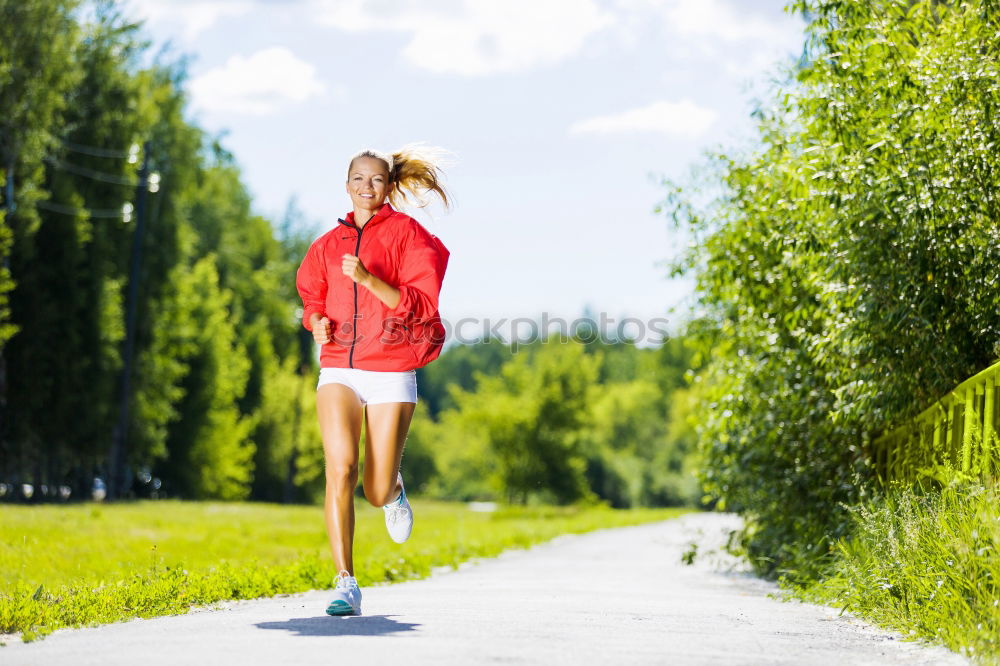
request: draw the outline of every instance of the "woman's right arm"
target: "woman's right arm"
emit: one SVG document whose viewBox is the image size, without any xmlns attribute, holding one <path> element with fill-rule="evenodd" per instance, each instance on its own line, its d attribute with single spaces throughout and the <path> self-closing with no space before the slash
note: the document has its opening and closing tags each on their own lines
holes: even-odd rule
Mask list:
<svg viewBox="0 0 1000 666">
<path fill-rule="evenodd" d="M 296 286 L 303 303 L 303 312 L 302 321 L 305 328 L 311 331 L 316 335 L 315 324 L 325 318 L 327 287 L 326 268 L 319 242 L 314 242 L 308 250 L 296 274 Z"/>
<path fill-rule="evenodd" d="M 319 313 L 313 313 L 309 321 L 310 327 L 306 327 L 312 331 L 315 341 L 320 345 L 329 343 L 332 332 L 330 320 L 326 316 Z"/>
</svg>

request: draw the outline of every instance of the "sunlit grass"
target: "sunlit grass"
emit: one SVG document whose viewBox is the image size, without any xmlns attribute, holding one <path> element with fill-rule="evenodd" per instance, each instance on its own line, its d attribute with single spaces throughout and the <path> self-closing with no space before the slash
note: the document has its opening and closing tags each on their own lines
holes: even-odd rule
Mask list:
<svg viewBox="0 0 1000 666">
<path fill-rule="evenodd" d="M 860 616 L 910 636 L 940 641 L 951 649 L 985 663 L 1000 663 L 1000 493 L 993 487 L 954 485 L 924 495 L 903 490 L 857 510 L 854 537 L 840 544 L 831 577 L 803 591 L 812 600 L 839 605 Z"/>
<path fill-rule="evenodd" d="M 0 506 L 0 633 L 22 632 L 26 641 L 60 627 L 112 622 L 131 618 L 183 613 L 195 605 L 230 599 L 243 599 L 331 587 L 335 572 L 329 553 L 321 508 L 253 503 L 216 503 L 173 501 L 150 501 L 125 504 L 52 506 Z M 668 519 L 689 511 L 684 509 L 641 509 L 617 512 L 603 507 L 508 507 L 489 513 L 471 511 L 465 504 L 413 500 L 416 519 L 413 535 L 406 544 L 395 545 L 385 532 L 382 511 L 359 502 L 356 527 L 355 572 L 361 585 L 425 577 L 434 567 L 454 566 L 471 558 L 492 556 L 508 548 L 526 547 L 561 534 Z"/>
</svg>

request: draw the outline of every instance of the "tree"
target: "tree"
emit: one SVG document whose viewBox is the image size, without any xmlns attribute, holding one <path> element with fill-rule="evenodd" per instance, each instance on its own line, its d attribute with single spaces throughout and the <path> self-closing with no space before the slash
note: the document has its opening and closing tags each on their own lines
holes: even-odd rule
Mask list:
<svg viewBox="0 0 1000 666">
<path fill-rule="evenodd" d="M 478 375 L 476 392 L 455 392 L 454 396 L 467 430 L 482 432 L 497 463 L 497 479 L 507 500 L 525 502 L 532 495 L 567 503 L 590 495 L 584 476 L 585 462 L 581 446 L 582 434 L 588 419 L 588 401 L 597 373 L 599 357 L 585 355 L 581 344 L 575 343 L 549 345 L 531 355 L 518 355 L 502 367 L 497 375 Z"/>
<path fill-rule="evenodd" d="M 183 393 L 177 407 L 177 413 L 184 416 L 169 424 L 166 444 L 167 458 L 159 469 L 171 482 L 165 489 L 171 493 L 204 498 L 243 499 L 248 496 L 252 479 L 254 446 L 249 437 L 253 422 L 240 413 L 238 402 L 245 390 L 250 362 L 230 320 L 229 308 L 231 293 L 220 287 L 213 255 L 206 255 L 178 280 L 178 313 L 188 321 L 190 337 L 185 360 L 187 368 L 182 381 Z"/>
<path fill-rule="evenodd" d="M 0 97 L 6 114 L 0 120 L 0 157 L 16 154 L 16 169 L 5 169 L 8 186 L 17 174 L 17 214 L 0 223 L 0 253 L 6 261 L 5 239 L 14 231 L 9 263 L 15 283 L 6 316 L 7 273 L 0 274 L 0 381 L 0 398 L 10 396 L 0 434 L 0 474 L 7 481 L 33 481 L 38 486 L 71 485 L 77 498 L 88 491 L 94 476 L 108 472 L 109 441 L 120 401 L 125 293 L 135 287 L 135 357 L 127 432 L 127 465 L 133 476 L 141 468 L 155 467 L 169 493 L 240 499 L 252 491 L 254 457 L 267 464 L 283 456 L 288 464 L 257 486 L 261 493 L 278 492 L 285 498 L 304 497 L 294 487 L 315 482 L 295 468 L 296 456 L 310 463 L 309 452 L 284 440 L 292 404 L 279 405 L 275 391 L 312 373 L 311 349 L 295 316 L 294 271 L 304 247 L 300 231 L 279 239 L 268 220 L 252 212 L 250 199 L 234 160 L 221 145 L 185 119 L 185 70 L 182 62 L 143 64 L 148 44 L 139 37 L 140 27 L 123 18 L 114 1 L 88 2 L 86 15 L 74 16 L 75 2 L 0 2 L 0 36 L 9 33 L 0 48 Z M 136 239 L 136 216 L 124 213 L 136 197 L 137 156 L 145 159 L 159 178 L 159 192 L 148 194 L 143 219 L 147 233 Z M 141 239 L 142 263 L 131 266 L 130 247 Z M 150 148 L 141 157 L 129 148 L 143 143 Z M 313 434 L 306 425 L 293 440 Z"/>
<path fill-rule="evenodd" d="M 806 56 L 777 92 L 773 103 L 757 112 L 760 148 L 737 155 L 715 155 L 702 190 L 723 191 L 714 205 L 699 210 L 682 189 L 671 189 L 665 209 L 697 234 L 699 245 L 681 268 L 695 272 L 699 291 L 717 326 L 706 335 L 702 353 L 712 358 L 702 377 L 699 438 L 706 455 L 705 484 L 720 502 L 747 515 L 746 540 L 755 561 L 767 573 L 811 567 L 847 529 L 847 507 L 871 491 L 871 465 L 864 452 L 867 440 L 918 411 L 956 383 L 989 364 L 1000 353 L 1000 317 L 995 275 L 1000 256 L 997 221 L 998 144 L 998 18 L 988 2 L 949 3 L 903 0 L 858 3 L 812 0 L 792 3 L 809 20 Z"/>
<path fill-rule="evenodd" d="M 17 423 L 11 424 L 12 410 L 8 404 L 10 371 L 8 367 L 9 355 L 5 345 L 19 331 L 9 298 L 18 278 L 12 271 L 11 254 L 21 243 L 28 242 L 39 225 L 34 203 L 45 195 L 41 190 L 43 155 L 54 145 L 68 91 L 78 78 L 78 69 L 72 57 L 78 34 L 72 14 L 76 4 L 75 0 L 1 0 L 0 5 L 0 122 L 0 171 L 3 175 L 3 207 L 0 211 L 0 455 L 11 469 L 34 469 L 36 475 L 41 473 L 42 460 L 30 449 L 15 447 L 11 443 Z"/>
<path fill-rule="evenodd" d="M 466 390 L 472 390 L 475 386 L 477 373 L 494 374 L 512 355 L 510 347 L 499 339 L 487 339 L 471 344 L 457 344 L 448 347 L 434 363 L 417 370 L 417 377 L 421 400 L 432 418 L 448 408 L 454 406 L 448 387 L 454 385 Z"/>
<path fill-rule="evenodd" d="M 77 36 L 73 13 L 77 0 L 1 0 L 0 5 L 0 107 L 4 110 L 0 117 L 0 168 L 4 175 L 4 207 L 0 229 L 0 350 L 17 329 L 10 324 L 7 295 L 13 287 L 8 260 L 14 230 L 20 235 L 30 235 L 37 223 L 32 204 L 41 196 L 38 191 L 41 160 L 48 150 L 55 145 L 61 114 L 66 106 L 67 93 L 77 79 L 79 71 L 73 59 Z M 14 212 L 19 205 L 19 227 L 15 229 Z"/>
</svg>

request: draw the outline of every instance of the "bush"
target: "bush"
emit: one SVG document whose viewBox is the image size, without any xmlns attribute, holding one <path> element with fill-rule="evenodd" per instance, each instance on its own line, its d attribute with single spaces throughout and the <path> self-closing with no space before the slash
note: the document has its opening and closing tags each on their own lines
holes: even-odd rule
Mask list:
<svg viewBox="0 0 1000 666">
<path fill-rule="evenodd" d="M 871 494 L 872 467 L 864 452 L 868 439 L 912 415 L 996 358 L 1000 338 L 1000 294 L 996 286 L 996 266 L 1000 264 L 1000 167 L 1000 127 L 994 119 L 1000 100 L 998 61 L 1000 17 L 987 0 L 949 4 L 924 0 L 799 0 L 791 5 L 808 19 L 808 39 L 802 60 L 787 69 L 770 105 L 757 111 L 760 146 L 741 155 L 714 155 L 703 183 L 690 194 L 672 183 L 663 209 L 697 236 L 696 248 L 676 266 L 695 274 L 702 301 L 717 324 L 704 338 L 702 351 L 712 359 L 702 378 L 699 439 L 706 464 L 703 483 L 721 505 L 744 513 L 748 520 L 743 542 L 758 568 L 765 573 L 815 575 L 851 524 L 847 508 Z M 720 195 L 705 208 L 691 202 L 712 192 Z"/>
<path fill-rule="evenodd" d="M 926 494 L 903 489 L 862 505 L 852 512 L 853 537 L 839 542 L 829 581 L 811 587 L 804 596 L 825 603 L 833 603 L 906 634 L 941 642 L 966 656 L 996 661 L 1000 650 L 1000 492 L 995 487 L 955 484 Z"/>
</svg>

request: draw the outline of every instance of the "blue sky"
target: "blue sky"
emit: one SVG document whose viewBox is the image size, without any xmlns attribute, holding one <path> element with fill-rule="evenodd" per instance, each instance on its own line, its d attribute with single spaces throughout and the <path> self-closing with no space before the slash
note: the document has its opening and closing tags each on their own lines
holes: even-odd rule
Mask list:
<svg viewBox="0 0 1000 666">
<path fill-rule="evenodd" d="M 259 212 L 278 219 L 291 196 L 324 231 L 349 209 L 343 186 L 348 156 L 365 146 L 387 151 L 418 140 L 449 149 L 457 160 L 447 171 L 447 183 L 457 202 L 453 210 L 409 211 L 444 241 L 453 254 L 441 299 L 442 316 L 454 322 L 460 318 L 577 317 L 585 307 L 609 317 L 682 319 L 693 288 L 688 280 L 667 280 L 662 262 L 676 254 L 684 242 L 652 209 L 663 196 L 658 177 L 683 178 L 707 148 L 744 146 L 752 139 L 751 102 L 765 91 L 778 63 L 799 56 L 803 21 L 784 12 L 781 0 L 126 0 L 132 16 L 146 20 L 147 31 L 157 44 L 171 43 L 175 53 L 189 54 L 190 117 L 211 132 L 228 131 L 224 144 L 237 156 Z"/>
</svg>

